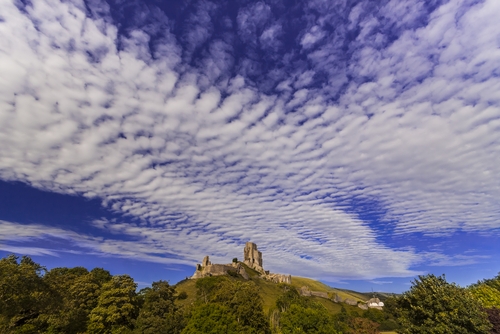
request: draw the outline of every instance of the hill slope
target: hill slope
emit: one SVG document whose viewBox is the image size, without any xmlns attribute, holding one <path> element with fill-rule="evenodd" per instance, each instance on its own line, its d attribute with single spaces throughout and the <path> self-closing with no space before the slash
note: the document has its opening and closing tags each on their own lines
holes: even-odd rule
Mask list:
<svg viewBox="0 0 500 334">
<path fill-rule="evenodd" d="M 304 286 L 308 286 L 311 291 L 327 292 L 331 297 L 337 294 L 343 299 L 349 298 L 358 301 L 367 301 L 366 296 L 360 293 L 336 289 L 318 281 L 308 278 L 293 276 L 291 285 L 299 289 Z M 282 292 L 276 283 L 271 282 L 261 279 L 257 272 L 245 266 L 250 278 L 258 287 L 259 293 L 263 300 L 264 313 L 266 313 L 275 306 L 277 298 Z M 186 299 L 177 301 L 181 305 L 189 305 L 195 302 L 196 298 L 196 280 L 189 279 L 177 283 L 176 288 L 179 293 L 186 292 L 188 297 Z M 351 311 L 357 312 L 362 310 L 357 307 L 344 304 L 339 304 L 327 299 L 314 296 L 309 297 L 310 298 L 322 304 L 333 314 L 340 312 L 342 306 Z M 241 278 L 236 278 L 227 276 L 231 279 L 238 280 L 244 280 Z"/>
</svg>

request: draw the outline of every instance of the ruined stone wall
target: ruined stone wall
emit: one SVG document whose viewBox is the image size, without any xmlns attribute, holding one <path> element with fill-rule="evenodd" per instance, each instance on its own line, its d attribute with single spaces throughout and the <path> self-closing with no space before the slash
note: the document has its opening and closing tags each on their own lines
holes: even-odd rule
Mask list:
<svg viewBox="0 0 500 334">
<path fill-rule="evenodd" d="M 270 273 L 269 275 L 266 271 L 266 274 L 262 276 L 263 279 L 274 282 L 275 283 L 282 283 L 291 284 L 291 275 L 277 274 Z"/>
<path fill-rule="evenodd" d="M 202 262 L 203 265 L 197 265 L 197 269 L 191 278 L 194 279 L 206 277 L 211 276 L 216 276 L 227 275 L 229 271 L 235 272 L 241 275 L 245 279 L 250 279 L 244 268 L 240 263 L 222 264 L 213 264 L 209 261 L 209 257 L 207 255 Z"/>
<path fill-rule="evenodd" d="M 303 296 L 315 296 L 324 298 L 329 299 L 328 293 L 326 292 L 315 291 L 311 291 L 308 286 L 304 286 L 299 289 L 299 294 Z"/>
<path fill-rule="evenodd" d="M 203 266 L 202 265 L 201 270 L 196 270 L 192 277 L 193 279 L 206 277 L 209 276 L 214 276 L 227 275 L 228 270 L 232 270 L 235 271 L 233 267 L 229 265 L 217 264 L 209 264 L 211 265 Z"/>
<path fill-rule="evenodd" d="M 320 297 L 328 299 L 328 294 L 326 292 L 312 291 L 311 290 L 311 295 L 314 296 Z"/>
</svg>

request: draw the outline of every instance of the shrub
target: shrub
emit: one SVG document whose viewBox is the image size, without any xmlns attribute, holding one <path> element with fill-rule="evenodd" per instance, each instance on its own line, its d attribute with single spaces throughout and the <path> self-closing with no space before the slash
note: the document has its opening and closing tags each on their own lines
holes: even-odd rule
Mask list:
<svg viewBox="0 0 500 334">
<path fill-rule="evenodd" d="M 469 291 L 454 284 L 447 283 L 444 276 L 425 275 L 427 276 L 421 276 L 413 282 L 412 288 L 399 297 L 395 298 L 395 304 L 391 307 L 394 314 L 401 322 L 402 328 L 398 332 L 406 334 L 428 333 L 457 334 L 488 334 L 491 326 L 486 314 L 482 309 L 481 304 Z"/>
</svg>

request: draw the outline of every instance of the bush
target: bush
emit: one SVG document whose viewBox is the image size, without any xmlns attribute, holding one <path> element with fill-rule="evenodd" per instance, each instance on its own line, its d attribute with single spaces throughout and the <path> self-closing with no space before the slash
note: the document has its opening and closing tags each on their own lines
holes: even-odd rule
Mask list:
<svg viewBox="0 0 500 334">
<path fill-rule="evenodd" d="M 183 300 L 187 299 L 188 295 L 185 291 L 182 291 L 182 293 L 181 291 L 177 297 L 178 300 Z"/>
<path fill-rule="evenodd" d="M 447 283 L 444 276 L 437 277 L 433 275 L 420 276 L 413 283 L 412 287 L 400 297 L 395 298 L 394 305 L 390 307 L 400 321 L 402 328 L 398 332 L 406 334 L 428 333 L 457 334 L 488 334 L 491 326 L 486 314 L 482 309 L 481 304 L 469 291 L 454 284 Z"/>
</svg>

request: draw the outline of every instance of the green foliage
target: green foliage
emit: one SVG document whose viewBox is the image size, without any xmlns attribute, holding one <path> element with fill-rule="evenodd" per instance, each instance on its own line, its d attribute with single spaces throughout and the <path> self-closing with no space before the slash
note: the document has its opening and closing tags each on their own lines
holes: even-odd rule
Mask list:
<svg viewBox="0 0 500 334">
<path fill-rule="evenodd" d="M 475 298 L 479 300 L 485 308 L 500 308 L 500 273 L 496 278 L 480 281 L 476 284 L 470 286 L 469 290 Z"/>
<path fill-rule="evenodd" d="M 358 317 L 354 317 L 356 318 L 351 318 L 349 321 L 349 329 L 345 332 L 348 334 L 375 334 L 379 333 L 378 329 L 379 325 L 378 323 L 373 321 L 366 318 Z"/>
<path fill-rule="evenodd" d="M 298 304 L 296 305 L 306 306 L 307 301 L 299 295 L 299 293 L 295 287 L 283 283 L 279 285 L 283 289 L 283 293 L 277 298 L 276 302 L 276 306 L 281 312 L 285 312 L 289 309 L 292 304 Z"/>
<path fill-rule="evenodd" d="M 188 296 L 187 292 L 183 291 L 179 293 L 177 297 L 178 300 L 184 300 L 188 298 Z"/>
<path fill-rule="evenodd" d="M 196 282 L 197 294 L 205 303 L 208 303 L 208 298 L 211 293 L 218 288 L 219 283 L 222 279 L 226 279 L 223 277 L 215 277 L 209 276 L 211 277 L 207 277 L 200 279 L 199 278 Z"/>
<path fill-rule="evenodd" d="M 90 271 L 90 273 L 92 276 L 94 281 L 100 286 L 101 286 L 105 283 L 109 282 L 112 278 L 112 276 L 109 271 L 106 270 L 102 268 L 95 268 Z"/>
<path fill-rule="evenodd" d="M 267 320 L 263 312 L 262 301 L 257 286 L 252 282 L 242 282 L 238 280 L 231 280 L 226 277 L 208 277 L 197 280 L 196 285 L 201 304 L 217 304 L 230 310 L 231 316 L 234 317 L 245 333 L 269 333 L 270 331 Z M 222 314 L 221 309 L 217 309 L 216 314 Z M 205 313 L 206 317 L 211 313 L 203 309 Z"/>
<path fill-rule="evenodd" d="M 236 317 L 227 306 L 213 303 L 208 304 L 200 304 L 193 310 L 191 316 L 187 325 L 182 332 L 182 334 L 218 334 L 222 333 L 233 334 L 237 334 L 246 333 L 242 325 L 238 323 Z"/>
<path fill-rule="evenodd" d="M 457 334 L 488 333 L 491 326 L 487 318 L 486 314 L 482 311 L 480 302 L 476 300 L 470 292 L 454 284 L 447 283 L 444 276 L 437 277 L 433 275 L 420 276 L 415 280 L 409 291 L 389 302 L 389 307 L 397 318 L 400 320 L 402 327 L 398 332 L 411 334 L 415 333 Z"/>
<path fill-rule="evenodd" d="M 101 286 L 100 281 L 94 274 L 81 267 L 74 268 L 54 268 L 44 276 L 44 280 L 49 284 L 52 289 L 57 291 L 60 303 L 60 307 L 50 314 L 46 314 L 45 318 L 50 332 L 63 333 L 80 333 L 87 325 L 89 314 L 93 308 L 97 306 Z"/>
<path fill-rule="evenodd" d="M 57 296 L 50 288 L 43 279 L 46 269 L 33 261 L 30 257 L 23 256 L 18 263 L 18 256 L 10 255 L 0 260 L 0 331 L 3 333 L 27 333 L 44 329 L 44 324 L 40 317 L 44 312 L 50 312 L 57 304 Z"/>
<path fill-rule="evenodd" d="M 333 334 L 337 333 L 333 320 L 324 307 L 318 304 L 313 307 L 305 307 L 298 304 L 291 304 L 288 310 L 282 313 L 280 319 L 280 326 L 283 334 L 307 333 L 314 334 Z"/>
<path fill-rule="evenodd" d="M 500 308 L 500 291 L 487 284 L 482 284 L 469 288 L 470 291 L 473 296 L 480 301 L 482 305 L 486 308 Z"/>
<path fill-rule="evenodd" d="M 21 258 L 11 255 L 0 260 L 0 333 L 57 333 L 76 334 L 139 333 L 143 334 L 164 333 L 243 333 L 247 334 L 262 333 L 278 333 L 319 333 L 370 334 L 382 330 L 396 330 L 400 333 L 458 334 L 465 333 L 487 333 L 493 323 L 492 333 L 500 333 L 500 276 L 479 282 L 466 289 L 447 283 L 444 277 L 421 276 L 405 294 L 385 300 L 384 311 L 372 309 L 363 311 L 356 307 L 336 304 L 329 300 L 316 297 L 302 297 L 294 286 L 286 284 L 275 284 L 258 278 L 258 274 L 249 268 L 250 281 L 244 281 L 239 275 L 211 277 L 177 283 L 181 292 L 164 280 L 155 283 L 137 293 L 133 279 L 126 275 L 114 276 L 102 268 L 96 268 L 90 271 L 83 267 L 46 269 L 28 257 Z M 319 291 L 326 288 L 318 282 L 312 281 Z M 264 301 L 269 314 L 264 316 Z M 402 326 L 399 330 L 395 317 Z M 294 280 L 294 285 L 300 284 L 300 280 Z M 332 295 L 335 290 L 328 290 Z"/>
<path fill-rule="evenodd" d="M 375 327 L 371 327 L 374 328 L 378 327 L 379 330 L 387 331 L 396 330 L 400 328 L 395 318 L 388 313 L 381 310 L 370 308 L 362 313 L 361 317 L 369 320 L 379 325 Z"/>
<path fill-rule="evenodd" d="M 286 334 L 305 333 L 313 333 L 317 334 L 324 333 L 337 333 L 337 325 L 334 318 L 329 313 L 326 308 L 322 305 L 299 295 L 296 288 L 287 284 L 280 284 L 279 286 L 282 290 L 282 294 L 276 299 L 276 309 L 270 313 L 270 321 L 275 332 Z"/>
<path fill-rule="evenodd" d="M 333 318 L 336 330 L 341 333 L 346 333 L 351 329 L 349 328 L 350 320 L 354 317 L 352 316 L 351 316 L 347 310 L 344 305 L 342 305 L 341 310 L 341 311 L 333 316 Z"/>
<path fill-rule="evenodd" d="M 184 326 L 184 322 L 178 308 L 175 304 L 175 288 L 171 286 L 165 281 L 153 282 L 152 287 L 141 290 L 144 295 L 144 301 L 135 325 L 134 333 L 149 334 L 173 334 L 180 333 Z"/>
<path fill-rule="evenodd" d="M 238 259 L 236 257 L 232 259 L 233 264 L 234 263 L 237 263 L 238 261 Z"/>
<path fill-rule="evenodd" d="M 138 300 L 135 292 L 137 285 L 129 275 L 119 275 L 114 277 L 108 282 L 103 284 L 101 293 L 99 296 L 97 306 L 91 311 L 88 329 L 88 333 L 102 334 L 113 333 L 125 333 L 130 331 L 133 327 L 134 321 L 137 316 L 138 310 Z"/>
</svg>

